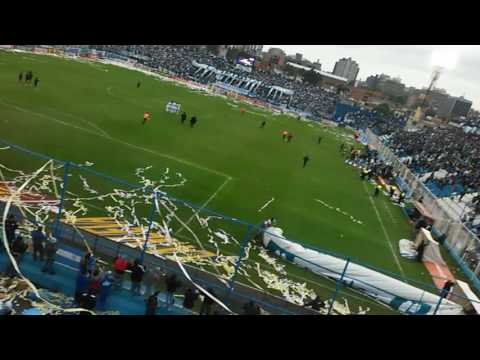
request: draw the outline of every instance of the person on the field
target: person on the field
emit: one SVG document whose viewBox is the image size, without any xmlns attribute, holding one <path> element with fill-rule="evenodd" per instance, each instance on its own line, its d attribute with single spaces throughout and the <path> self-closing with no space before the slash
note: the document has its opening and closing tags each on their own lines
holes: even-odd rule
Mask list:
<svg viewBox="0 0 480 360">
<path fill-rule="evenodd" d="M 367 168 L 364 168 L 361 172 L 360 176 L 361 180 L 363 180 L 367 177 L 368 173 L 369 172 Z"/>
<path fill-rule="evenodd" d="M 37 76 L 34 80 L 34 87 L 37 87 L 39 82 L 39 80 Z"/>
<path fill-rule="evenodd" d="M 319 136 L 318 139 L 318 144 L 321 144 L 322 140 L 322 136 Z"/>
<path fill-rule="evenodd" d="M 25 78 L 25 82 L 27 83 L 31 83 L 31 81 L 33 77 L 33 72 L 30 70 L 27 74 Z"/>
<path fill-rule="evenodd" d="M 187 116 L 186 112 L 183 112 L 181 115 L 181 124 L 184 124 L 187 118 Z"/>
<path fill-rule="evenodd" d="M 308 155 L 305 155 L 303 158 L 303 168 L 305 168 L 310 159 Z"/>
<path fill-rule="evenodd" d="M 396 189 L 396 187 L 395 186 L 391 185 L 390 188 L 389 194 L 392 199 L 395 193 Z"/>
<path fill-rule="evenodd" d="M 381 185 L 377 185 L 376 187 L 375 185 L 374 196 L 377 197 L 382 189 Z"/>
<path fill-rule="evenodd" d="M 143 120 L 142 125 L 146 125 L 145 124 L 150 118 L 150 114 L 149 112 L 145 112 L 143 116 Z"/>
<path fill-rule="evenodd" d="M 443 298 L 446 298 L 450 292 L 452 287 L 454 286 L 454 282 L 450 281 L 452 280 L 447 280 L 444 285 L 441 291 L 441 295 L 439 295 Z"/>
<path fill-rule="evenodd" d="M 244 108 L 240 108 L 240 111 L 242 115 L 244 115 L 246 111 Z"/>
<path fill-rule="evenodd" d="M 259 127 L 263 129 L 265 127 L 266 123 L 266 121 L 264 121 L 260 124 L 262 125 Z"/>
<path fill-rule="evenodd" d="M 141 84 L 141 83 L 139 80 L 137 83 L 137 88 L 140 88 Z"/>
<path fill-rule="evenodd" d="M 18 80 L 20 83 L 23 79 L 23 72 L 20 72 L 18 76 Z"/>
<path fill-rule="evenodd" d="M 196 117 L 197 116 L 192 116 L 192 118 L 190 120 L 190 127 L 193 128 L 197 122 L 198 121 Z"/>
<path fill-rule="evenodd" d="M 293 134 L 291 133 L 289 133 L 287 137 L 287 142 L 290 143 L 293 137 Z"/>
<path fill-rule="evenodd" d="M 423 258 L 424 250 L 426 245 L 425 241 L 421 241 L 416 250 L 417 250 L 417 255 L 416 260 L 419 262 L 421 262 Z"/>
<path fill-rule="evenodd" d="M 38 257 L 41 262 L 43 262 L 44 256 L 44 243 L 46 239 L 46 237 L 42 230 L 43 230 L 42 226 L 38 226 L 36 230 L 32 231 L 31 234 L 33 249 L 33 260 L 36 261 Z"/>
<path fill-rule="evenodd" d="M 406 195 L 404 192 L 401 192 L 398 198 L 398 203 L 400 204 L 404 202 Z"/>
<path fill-rule="evenodd" d="M 286 139 L 289 133 L 287 133 L 289 132 L 285 130 L 284 132 L 283 130 L 282 137 L 283 141 L 286 141 Z"/>
</svg>

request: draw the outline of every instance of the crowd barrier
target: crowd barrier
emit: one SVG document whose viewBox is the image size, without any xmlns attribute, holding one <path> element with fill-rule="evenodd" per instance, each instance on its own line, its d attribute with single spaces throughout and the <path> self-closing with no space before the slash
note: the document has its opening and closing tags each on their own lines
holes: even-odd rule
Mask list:
<svg viewBox="0 0 480 360">
<path fill-rule="evenodd" d="M 269 314 L 316 314 L 312 310 L 305 308 L 287 297 L 276 295 L 264 288 L 259 289 L 249 274 L 270 270 L 270 275 L 276 273 L 264 263 L 255 267 L 249 256 L 254 235 L 260 230 L 259 226 L 222 214 L 170 196 L 148 179 L 143 169 L 137 169 L 138 174 L 143 180 L 139 182 L 128 182 L 96 171 L 87 164 L 78 164 L 56 160 L 10 143 L 0 139 L 1 170 L 0 175 L 3 184 L 7 183 L 13 189 L 32 176 L 33 172 L 43 167 L 43 171 L 37 175 L 39 181 L 30 183 L 28 191 L 20 194 L 20 199 L 26 199 L 25 206 L 16 207 L 18 217 L 30 219 L 31 223 L 47 222 L 54 236 L 67 245 L 90 251 L 109 264 L 117 254 L 124 253 L 131 261 L 136 258 L 142 259 L 148 268 L 160 267 L 185 279 L 187 273 L 196 284 L 206 288 L 214 289 L 219 299 L 236 312 L 242 312 L 242 305 L 251 300 L 260 305 Z M 349 285 L 352 281 L 346 276 L 347 266 L 358 264 L 402 281 L 406 281 L 430 293 L 439 292 L 435 287 L 382 270 L 348 257 L 309 246 L 313 250 L 347 260 L 345 269 L 337 273 L 328 269 L 336 278 L 334 290 L 330 293 L 329 304 L 334 304 L 350 290 Z M 210 241 L 216 236 L 224 236 L 230 243 L 219 248 Z M 334 305 L 324 309 L 329 314 L 342 313 Z M 161 235 L 172 231 L 172 242 Z M 32 193 L 32 189 L 42 192 L 44 198 L 34 198 L 40 194 Z M 15 164 L 27 164 L 22 169 L 14 168 Z M 5 186 L 0 192 L 6 201 Z M 41 211 L 35 201 L 42 202 Z M 130 204 L 122 209 L 120 204 Z M 311 264 L 319 269 L 321 265 Z M 215 265 L 208 259 L 213 259 Z"/>
<path fill-rule="evenodd" d="M 384 144 L 370 129 L 366 129 L 366 133 L 369 145 L 373 146 L 378 152 L 380 157 L 385 161 L 390 163 L 400 179 L 407 187 L 412 196 L 416 199 L 421 199 L 426 209 L 431 213 L 434 220 L 433 228 L 436 234 L 445 238 L 443 244 L 458 264 L 467 278 L 472 282 L 476 289 L 480 291 L 480 282 L 479 278 L 480 270 L 480 263 L 477 252 L 480 247 L 480 239 L 463 224 L 459 219 L 452 216 L 452 211 L 448 211 L 445 204 L 440 202 L 439 200 L 409 168 L 404 164 L 400 160 L 389 147 Z"/>
</svg>

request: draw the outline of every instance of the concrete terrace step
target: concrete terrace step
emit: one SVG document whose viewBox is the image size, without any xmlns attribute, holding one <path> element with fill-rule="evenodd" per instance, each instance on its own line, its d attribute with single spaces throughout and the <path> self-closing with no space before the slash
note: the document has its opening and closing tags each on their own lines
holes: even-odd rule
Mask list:
<svg viewBox="0 0 480 360">
<path fill-rule="evenodd" d="M 44 263 L 34 262 L 31 253 L 27 252 L 22 259 L 19 267 L 23 274 L 39 287 L 53 291 L 62 293 L 68 296 L 73 297 L 75 289 L 75 282 L 78 269 L 60 261 L 56 261 L 54 267 L 56 274 L 52 275 L 40 271 Z M 144 296 L 133 296 L 129 290 L 130 286 L 130 282 L 125 279 L 123 287 L 120 291 L 113 291 L 106 301 L 106 311 L 117 311 L 122 315 L 143 315 L 145 312 L 145 307 Z M 157 311 L 157 315 L 192 315 L 193 313 L 183 308 L 181 299 L 175 298 L 175 304 L 170 311 L 166 311 L 165 304 L 166 294 L 159 294 L 159 305 Z M 3 273 L 7 268 L 8 260 L 6 252 L 2 249 L 0 253 L 0 269 Z"/>
</svg>

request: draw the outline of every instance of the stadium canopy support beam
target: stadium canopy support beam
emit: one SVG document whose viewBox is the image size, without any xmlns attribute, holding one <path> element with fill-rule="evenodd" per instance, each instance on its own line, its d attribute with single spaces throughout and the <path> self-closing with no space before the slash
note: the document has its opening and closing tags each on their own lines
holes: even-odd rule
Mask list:
<svg viewBox="0 0 480 360">
<path fill-rule="evenodd" d="M 241 264 L 242 258 L 245 254 L 245 249 L 249 242 L 250 236 L 252 232 L 252 230 L 257 228 L 257 227 L 250 224 L 249 224 L 246 231 L 245 232 L 242 240 L 242 244 L 240 250 L 239 256 L 236 262 L 234 272 L 231 279 L 230 278 L 229 288 L 226 300 L 228 303 L 230 296 L 234 290 L 234 282 L 237 276 L 239 268 Z"/>
<path fill-rule="evenodd" d="M 350 262 L 350 258 L 346 258 L 346 263 L 342 273 L 340 279 L 337 280 L 336 285 L 335 291 L 331 300 L 331 301 L 327 315 L 330 315 L 332 308 L 333 310 L 333 305 L 336 300 L 337 296 L 341 286 L 341 283 L 345 275 L 345 274 Z"/>
</svg>

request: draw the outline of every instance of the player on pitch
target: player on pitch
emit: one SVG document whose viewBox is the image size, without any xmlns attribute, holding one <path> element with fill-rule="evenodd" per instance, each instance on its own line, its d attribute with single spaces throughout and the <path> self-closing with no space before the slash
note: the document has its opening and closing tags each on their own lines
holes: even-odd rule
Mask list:
<svg viewBox="0 0 480 360">
<path fill-rule="evenodd" d="M 143 120 L 142 125 L 146 125 L 145 124 L 150 118 L 150 114 L 149 112 L 145 112 L 143 116 Z"/>
</svg>

